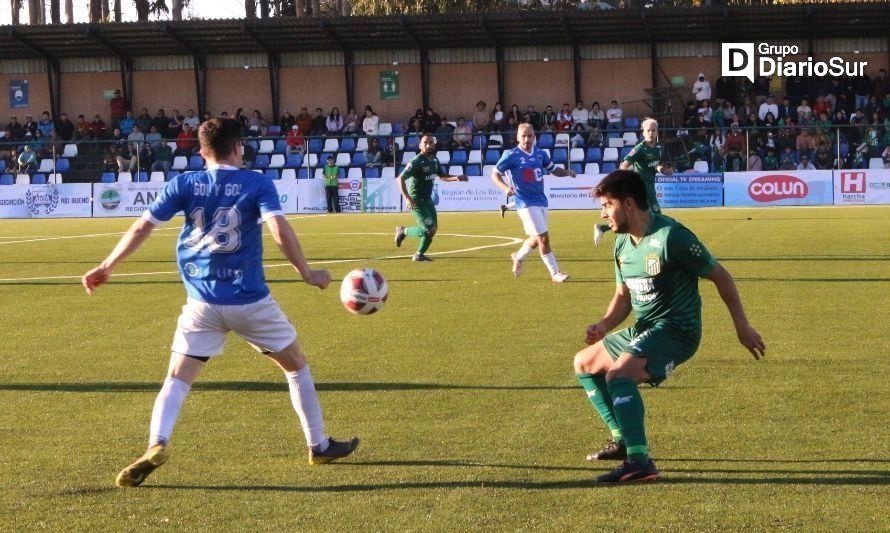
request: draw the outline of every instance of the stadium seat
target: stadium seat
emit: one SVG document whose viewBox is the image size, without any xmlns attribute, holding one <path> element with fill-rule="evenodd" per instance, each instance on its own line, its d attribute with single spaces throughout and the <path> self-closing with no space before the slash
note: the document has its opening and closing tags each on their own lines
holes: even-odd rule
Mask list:
<svg viewBox="0 0 890 533">
<path fill-rule="evenodd" d="M 614 147 L 609 147 L 604 150 L 602 161 L 605 162 L 614 162 L 618 160 L 618 149 Z"/>
<path fill-rule="evenodd" d="M 18 185 L 26 185 L 30 184 L 30 176 L 27 174 L 17 174 L 15 178 L 15 184 Z"/>
<path fill-rule="evenodd" d="M 402 155 L 401 162 L 402 164 L 406 164 L 411 161 L 415 156 L 416 158 L 417 153 L 412 151 L 405 151 Z"/>
<path fill-rule="evenodd" d="M 174 141 L 169 141 L 166 143 L 169 148 L 174 152 L 178 149 L 177 143 Z"/>
<path fill-rule="evenodd" d="M 449 166 L 448 174 L 453 175 L 463 175 L 464 173 L 464 169 L 462 165 L 453 165 Z"/>
<path fill-rule="evenodd" d="M 279 171 L 273 168 L 269 168 L 265 170 L 264 175 L 268 177 L 273 180 L 279 180 L 280 178 Z"/>
<path fill-rule="evenodd" d="M 436 153 L 436 157 L 441 165 L 445 166 L 450 164 L 451 158 L 451 153 L 446 150 L 441 150 Z"/>
<path fill-rule="evenodd" d="M 53 171 L 54 167 L 54 162 L 52 158 L 45 158 L 40 160 L 40 163 L 38 167 L 37 172 L 42 173 L 48 173 Z"/>
<path fill-rule="evenodd" d="M 707 161 L 703 161 L 699 160 L 700 161 L 695 161 L 693 167 L 696 172 L 700 172 L 705 173 L 709 172 L 709 165 Z"/>
<path fill-rule="evenodd" d="M 253 168 L 258 169 L 264 170 L 269 167 L 270 163 L 270 156 L 267 154 L 258 154 L 254 161 Z"/>
<path fill-rule="evenodd" d="M 554 138 L 552 133 L 548 132 L 544 132 L 538 137 L 538 141 L 537 143 L 539 148 L 546 149 L 553 148 L 554 144 Z"/>
<path fill-rule="evenodd" d="M 600 173 L 599 164 L 597 163 L 586 163 L 584 167 L 584 169 L 583 173 L 586 174 L 598 174 Z"/>
<path fill-rule="evenodd" d="M 382 122 L 378 124 L 378 135 L 383 136 L 390 136 L 393 132 L 393 127 L 391 123 L 386 122 Z"/>
<path fill-rule="evenodd" d="M 117 177 L 118 184 L 119 183 L 126 183 L 133 182 L 133 177 L 131 173 L 129 172 L 120 172 Z"/>
<path fill-rule="evenodd" d="M 0 159 L 0 174 L 4 174 L 6 169 L 6 162 L 4 159 Z"/>
<path fill-rule="evenodd" d="M 546 153 L 548 157 L 551 157 L 552 155 L 552 150 L 549 148 L 542 148 L 541 150 Z"/>
<path fill-rule="evenodd" d="M 301 166 L 303 162 L 303 158 L 302 154 L 295 153 L 285 157 L 285 168 L 297 168 Z"/>
<path fill-rule="evenodd" d="M 203 158 L 199 155 L 194 155 L 189 158 L 189 162 L 187 168 L 189 170 L 202 170 L 205 165 Z"/>
<path fill-rule="evenodd" d="M 367 151 L 368 147 L 368 141 L 366 137 L 361 137 L 356 140 L 356 143 L 354 151 L 359 152 L 363 152 Z"/>
<path fill-rule="evenodd" d="M 497 163 L 500 158 L 501 154 L 500 150 L 492 149 L 488 149 L 485 153 L 484 163 L 489 165 L 493 165 Z"/>
<path fill-rule="evenodd" d="M 483 160 L 482 155 L 482 150 L 474 150 L 469 151 L 467 162 L 469 164 L 482 164 Z"/>
<path fill-rule="evenodd" d="M 610 173 L 615 170 L 617 169 L 617 167 L 616 163 L 612 162 L 604 162 L 602 166 L 601 173 L 606 174 Z"/>
<path fill-rule="evenodd" d="M 324 144 L 323 140 L 319 138 L 312 138 L 308 140 L 309 153 L 319 153 L 323 150 Z"/>
<path fill-rule="evenodd" d="M 362 168 L 357 167 L 353 167 L 348 169 L 347 178 L 350 179 L 361 179 L 363 176 L 363 172 Z"/>
<path fill-rule="evenodd" d="M 583 168 L 581 163 L 570 163 L 570 167 L 572 171 L 573 171 L 577 174 L 579 174 L 583 173 Z"/>
<path fill-rule="evenodd" d="M 381 170 L 381 176 L 382 178 L 391 179 L 395 178 L 395 170 L 393 167 L 387 166 L 388 167 L 383 167 Z"/>
<path fill-rule="evenodd" d="M 450 163 L 456 165 L 462 165 L 467 164 L 468 160 L 467 153 L 465 150 L 456 150 L 452 152 L 451 157 Z"/>
<path fill-rule="evenodd" d="M 364 167 L 367 163 L 366 157 L 364 152 L 353 152 L 351 160 L 351 166 L 358 167 Z M 342 148 L 342 142 L 341 145 Z"/>
<path fill-rule="evenodd" d="M 63 182 L 63 178 L 62 174 L 56 173 L 55 174 L 51 174 L 47 176 L 47 183 L 54 184 L 62 184 Z"/>
<path fill-rule="evenodd" d="M 488 164 L 490 165 L 484 165 L 482 169 L 482 175 L 485 177 L 490 177 L 495 169 L 497 169 L 495 165 Z"/>
<path fill-rule="evenodd" d="M 253 149 L 256 153 L 259 149 L 259 142 L 255 139 L 248 139 L 246 142 L 247 145 L 253 148 Z"/>
<path fill-rule="evenodd" d="M 285 166 L 286 160 L 284 155 L 279 153 L 274 153 L 276 154 L 272 154 L 269 160 L 269 168 L 281 168 Z"/>
<path fill-rule="evenodd" d="M 62 157 L 68 158 L 72 158 L 77 157 L 78 153 L 78 148 L 76 144 L 70 143 L 64 146 L 63 150 Z"/>
<path fill-rule="evenodd" d="M 47 179 L 46 174 L 42 173 L 35 173 L 31 178 L 31 184 L 39 185 L 43 185 L 47 183 Z"/>
<path fill-rule="evenodd" d="M 488 139 L 488 148 L 496 148 L 500 149 L 503 148 L 504 144 L 503 136 L 500 134 L 491 134 Z"/>
<path fill-rule="evenodd" d="M 342 152 L 354 152 L 356 147 L 356 141 L 354 137 L 346 137 L 341 139 L 339 149 Z"/>
<path fill-rule="evenodd" d="M 585 160 L 584 148 L 571 148 L 569 152 L 569 162 L 577 162 L 579 163 Z"/>
<path fill-rule="evenodd" d="M 185 170 L 188 166 L 188 158 L 184 156 L 175 156 L 171 168 L 173 170 Z"/>
<path fill-rule="evenodd" d="M 404 150 L 409 151 L 419 151 L 420 138 L 421 139 L 420 135 L 410 135 L 405 138 Z"/>
<path fill-rule="evenodd" d="M 587 149 L 586 154 L 586 162 L 595 162 L 597 163 L 602 161 L 603 157 L 602 149 L 598 147 L 592 147 Z"/>
<path fill-rule="evenodd" d="M 884 163 L 882 158 L 879 157 L 869 158 L 869 164 L 868 169 L 884 169 Z"/>
<path fill-rule="evenodd" d="M 281 180 L 285 181 L 296 180 L 296 173 L 295 169 L 291 168 L 286 168 L 281 171 Z"/>
<path fill-rule="evenodd" d="M 275 146 L 274 153 L 285 154 L 287 149 L 287 141 L 284 139 L 279 139 L 275 141 Z"/>
<path fill-rule="evenodd" d="M 144 183 L 149 182 L 149 176 L 148 172 L 142 171 L 138 171 L 134 177 L 133 181 L 135 182 Z"/>
<path fill-rule="evenodd" d="M 629 145 L 632 146 L 638 144 L 638 138 L 636 132 L 625 132 L 623 135 L 623 140 L 625 145 Z"/>
<path fill-rule="evenodd" d="M 166 181 L 164 172 L 160 171 L 154 171 L 150 173 L 149 182 L 154 183 L 161 183 Z"/>
<path fill-rule="evenodd" d="M 633 150 L 633 146 L 624 146 L 619 149 L 619 154 L 618 158 L 623 161 L 626 156 Z"/>
<path fill-rule="evenodd" d="M 570 137 L 568 133 L 559 133 L 555 135 L 554 147 L 568 147 L 570 144 Z"/>
<path fill-rule="evenodd" d="M 465 172 L 467 176 L 482 176 L 482 169 L 481 165 L 477 164 L 470 164 L 466 166 Z"/>
<path fill-rule="evenodd" d="M 607 146 L 613 148 L 620 148 L 625 146 L 625 142 L 623 138 L 616 132 L 610 132 L 609 134 Z"/>
<path fill-rule="evenodd" d="M 269 154 L 273 152 L 275 148 L 275 144 L 273 140 L 269 139 L 263 139 L 259 141 L 259 145 L 258 154 Z"/>
<path fill-rule="evenodd" d="M 3 174 L 1 175 L 0 176 L 0 185 L 13 185 L 15 181 L 15 178 L 10 174 Z"/>
<path fill-rule="evenodd" d="M 317 167 L 319 160 L 318 154 L 314 153 L 311 153 L 304 157 L 304 165 L 311 167 Z"/>
<path fill-rule="evenodd" d="M 307 167 L 303 167 L 298 170 L 297 175 L 297 179 L 309 179 L 310 177 L 310 169 L 306 168 Z"/>
<path fill-rule="evenodd" d="M 105 172 L 101 174 L 100 181 L 102 183 L 112 183 L 116 182 L 116 176 L 114 172 Z"/>
<path fill-rule="evenodd" d="M 347 152 L 341 152 L 336 155 L 335 162 L 336 165 L 342 167 L 349 167 L 351 164 L 351 155 Z"/>
<path fill-rule="evenodd" d="M 381 176 L 380 169 L 377 167 L 369 167 L 364 170 L 364 177 L 367 178 L 378 178 Z"/>
<path fill-rule="evenodd" d="M 166 181 L 169 181 L 182 173 L 179 171 L 174 171 L 172 170 L 166 173 Z"/>
<path fill-rule="evenodd" d="M 269 125 L 267 128 L 267 135 L 272 136 L 276 136 L 281 135 L 281 129 L 279 125 L 278 125 L 272 124 L 274 125 Z"/>
<path fill-rule="evenodd" d="M 562 148 L 556 147 L 558 148 L 554 148 L 553 155 L 551 159 L 555 163 L 562 164 L 567 163 L 568 159 L 568 152 L 566 148 Z"/>
<path fill-rule="evenodd" d="M 482 134 L 474 134 L 472 139 L 471 148 L 478 150 L 485 150 L 488 144 L 489 139 L 486 135 Z"/>
<path fill-rule="evenodd" d="M 392 124 L 392 134 L 397 135 L 401 135 L 403 132 L 403 126 L 401 123 L 397 122 Z"/>
<path fill-rule="evenodd" d="M 325 138 L 324 143 L 322 151 L 327 152 L 336 153 L 339 149 L 339 140 L 336 138 Z"/>
<path fill-rule="evenodd" d="M 637 130 L 640 126 L 640 122 L 638 118 L 630 116 L 631 117 L 625 117 L 624 122 L 624 126 L 626 129 Z"/>
<path fill-rule="evenodd" d="M 65 158 L 60 158 L 56 160 L 56 165 L 55 172 L 60 173 L 68 172 L 70 169 L 70 163 L 69 159 Z"/>
</svg>

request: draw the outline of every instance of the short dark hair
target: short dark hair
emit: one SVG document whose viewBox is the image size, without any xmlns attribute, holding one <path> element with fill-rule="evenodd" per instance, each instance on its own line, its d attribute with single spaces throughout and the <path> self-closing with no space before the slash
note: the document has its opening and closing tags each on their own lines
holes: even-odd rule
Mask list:
<svg viewBox="0 0 890 533">
<path fill-rule="evenodd" d="M 594 187 L 593 194 L 598 198 L 605 196 L 609 196 L 622 201 L 627 198 L 632 198 L 640 209 L 647 210 L 649 209 L 645 185 L 639 174 L 630 170 L 621 170 L 619 169 L 611 172 L 606 176 Z"/>
<path fill-rule="evenodd" d="M 229 119 L 213 118 L 203 122 L 199 128 L 198 135 L 201 149 L 219 159 L 224 159 L 231 155 L 236 149 L 236 145 L 240 139 L 240 133 L 241 125 L 239 121 L 234 119 Z"/>
</svg>

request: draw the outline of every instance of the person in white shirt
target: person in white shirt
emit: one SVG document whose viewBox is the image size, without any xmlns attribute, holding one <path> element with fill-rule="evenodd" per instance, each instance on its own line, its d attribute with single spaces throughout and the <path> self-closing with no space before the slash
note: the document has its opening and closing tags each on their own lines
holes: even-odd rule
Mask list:
<svg viewBox="0 0 890 533">
<path fill-rule="evenodd" d="M 612 100 L 610 106 L 606 111 L 607 125 L 607 129 L 621 129 L 621 126 L 623 114 L 623 110 L 618 105 L 617 101 Z"/>
<path fill-rule="evenodd" d="M 693 86 L 692 93 L 697 102 L 701 102 L 703 100 L 711 100 L 711 87 L 710 82 L 706 80 L 704 73 L 699 73 L 697 80 Z"/>
<path fill-rule="evenodd" d="M 815 166 L 809 161 L 809 156 L 805 155 L 801 155 L 800 162 L 797 166 L 797 170 L 816 170 Z"/>
<path fill-rule="evenodd" d="M 778 105 L 774 101 L 774 95 L 770 94 L 764 102 L 760 104 L 758 112 L 758 116 L 761 121 L 765 120 L 768 113 L 772 113 L 774 117 L 779 117 L 779 112 Z"/>
<path fill-rule="evenodd" d="M 572 117 L 573 125 L 581 125 L 585 131 L 589 131 L 590 127 L 589 122 L 590 118 L 589 111 L 585 107 L 583 101 L 578 101 L 575 109 L 573 109 L 571 113 Z"/>
</svg>

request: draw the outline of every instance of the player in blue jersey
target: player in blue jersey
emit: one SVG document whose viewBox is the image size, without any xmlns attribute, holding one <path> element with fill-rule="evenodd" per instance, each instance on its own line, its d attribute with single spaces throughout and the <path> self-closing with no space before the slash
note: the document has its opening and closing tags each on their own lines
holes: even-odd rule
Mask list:
<svg viewBox="0 0 890 533">
<path fill-rule="evenodd" d="M 517 252 L 511 254 L 513 265 L 512 271 L 516 277 L 521 276 L 523 260 L 534 250 L 538 249 L 554 283 L 562 283 L 570 276 L 560 270 L 550 245 L 547 221 L 547 209 L 548 203 L 543 183 L 545 170 L 558 177 L 570 176 L 575 177 L 575 172 L 556 166 L 545 151 L 534 147 L 535 134 L 531 125 L 524 123 L 519 125 L 517 133 L 518 146 L 504 152 L 492 172 L 492 181 L 509 197 L 514 196 L 518 214 L 528 237 Z"/>
<path fill-rule="evenodd" d="M 309 448 L 309 464 L 322 464 L 348 455 L 359 445 L 358 437 L 339 442 L 327 436 L 312 376 L 293 327 L 271 296 L 265 282 L 262 264 L 262 221 L 266 223 L 275 242 L 306 283 L 324 289 L 329 285 L 331 277 L 327 270 L 310 269 L 295 233 L 283 216 L 275 186 L 270 179 L 252 171 L 242 170 L 240 123 L 230 119 L 211 119 L 200 126 L 199 135 L 201 155 L 207 160 L 207 170 L 182 174 L 171 180 L 141 218 L 134 223 L 106 259 L 83 276 L 82 282 L 89 295 L 109 280 L 114 268 L 139 248 L 157 226 L 168 221 L 181 210 L 186 216 L 176 249 L 179 268 L 188 297 L 178 320 L 167 377 L 155 402 L 150 425 L 149 446 L 145 454 L 121 472 L 116 479 L 117 486 L 137 486 L 172 454 L 170 438 L 186 396 L 205 363 L 222 352 L 228 332 L 233 331 L 278 364 L 285 374 L 289 387 L 292 404 L 299 417 Z"/>
</svg>

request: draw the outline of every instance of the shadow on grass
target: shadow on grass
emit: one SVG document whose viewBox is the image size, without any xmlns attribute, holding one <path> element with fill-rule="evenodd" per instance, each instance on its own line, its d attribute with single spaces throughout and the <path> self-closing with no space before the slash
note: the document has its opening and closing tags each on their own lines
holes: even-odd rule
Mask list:
<svg viewBox="0 0 890 533">
<path fill-rule="evenodd" d="M 522 390 L 526 391 L 579 390 L 579 387 L 572 385 L 559 386 L 521 385 L 470 385 L 435 383 L 367 382 L 352 382 L 332 383 L 318 382 L 315 388 L 320 391 L 348 391 L 352 392 L 375 391 L 483 390 L 504 391 Z M 60 392 L 95 393 L 156 392 L 160 390 L 161 382 L 90 382 L 86 383 L 0 383 L 0 391 Z M 191 391 L 262 392 L 287 392 L 288 388 L 286 382 L 234 381 L 199 381 L 192 386 Z"/>
</svg>

